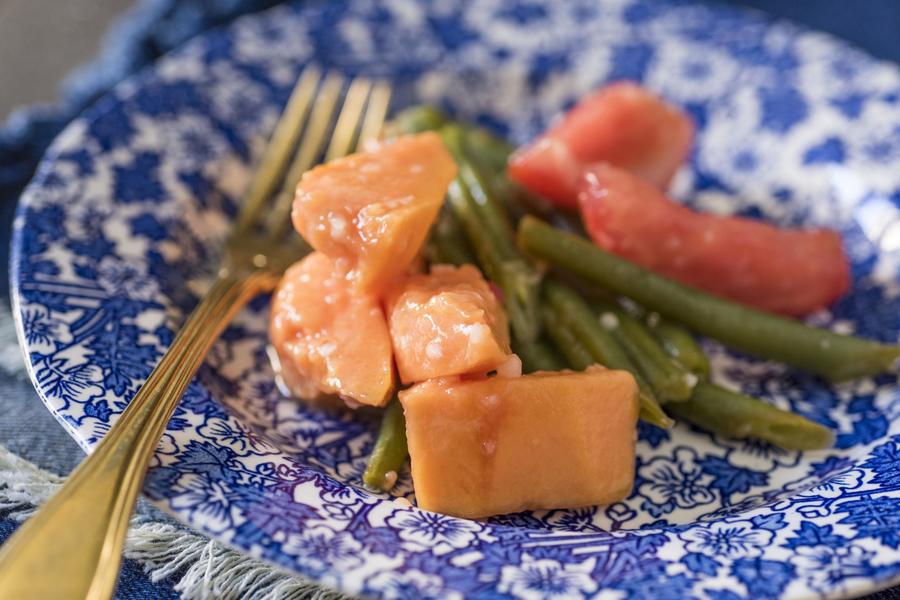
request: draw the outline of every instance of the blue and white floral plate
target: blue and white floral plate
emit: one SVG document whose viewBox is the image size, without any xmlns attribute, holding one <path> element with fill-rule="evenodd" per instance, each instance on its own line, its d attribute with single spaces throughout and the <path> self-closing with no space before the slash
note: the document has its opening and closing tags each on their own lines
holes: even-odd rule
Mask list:
<svg viewBox="0 0 900 600">
<path fill-rule="evenodd" d="M 677 178 L 675 195 L 708 211 L 750 214 L 783 224 L 818 223 L 841 229 L 853 260 L 855 291 L 814 322 L 892 342 L 900 331 L 900 73 L 828 37 L 738 12 L 690 3 L 618 0 L 541 3 L 501 0 L 441 2 L 322 0 L 283 6 L 201 37 L 114 91 L 69 127 L 53 145 L 23 199 L 16 224 L 12 281 L 18 322 L 33 379 L 45 404 L 86 450 L 97 443 L 154 366 L 206 283 L 250 172 L 299 69 L 310 60 L 348 74 L 365 73 L 394 81 L 399 105 L 425 99 L 523 142 L 561 108 L 605 80 L 635 78 L 691 110 L 701 130 L 692 161 Z M 475 522 L 418 511 L 403 500 L 367 492 L 358 485 L 377 423 L 360 415 L 316 413 L 278 395 L 265 354 L 267 299 L 260 299 L 241 315 L 216 346 L 186 395 L 159 447 L 144 490 L 160 507 L 215 539 L 350 593 L 384 597 L 566 597 L 734 599 L 844 597 L 900 582 L 900 396 L 895 375 L 831 387 L 782 366 L 736 356 L 709 342 L 716 378 L 837 429 L 835 449 L 804 454 L 719 438 L 680 425 L 670 432 L 641 428 L 635 491 L 627 501 L 604 507 L 524 513 Z M 412 497 L 407 474 L 399 492 Z"/>
</svg>

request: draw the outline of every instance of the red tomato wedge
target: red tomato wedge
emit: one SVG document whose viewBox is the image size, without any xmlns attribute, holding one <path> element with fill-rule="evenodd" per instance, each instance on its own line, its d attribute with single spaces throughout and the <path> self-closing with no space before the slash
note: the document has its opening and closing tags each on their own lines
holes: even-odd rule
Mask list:
<svg viewBox="0 0 900 600">
<path fill-rule="evenodd" d="M 694 134 L 694 125 L 689 115 L 633 82 L 618 82 L 602 88 L 580 100 L 562 119 L 531 144 L 518 150 L 509 160 L 508 175 L 531 191 L 547 198 L 565 208 L 577 208 L 576 189 L 580 176 L 588 164 L 606 162 L 628 170 L 659 189 L 666 189 L 675 173 L 686 159 L 690 151 Z"/>
<path fill-rule="evenodd" d="M 764 310 L 791 316 L 803 316 L 825 307 L 846 292 L 850 284 L 850 270 L 839 233 L 825 229 L 787 230 L 745 218 L 715 216 L 696 212 L 671 200 L 657 189 L 624 170 L 608 165 L 592 166 L 582 177 L 578 196 L 584 224 L 596 244 L 642 266 L 690 286 Z"/>
</svg>

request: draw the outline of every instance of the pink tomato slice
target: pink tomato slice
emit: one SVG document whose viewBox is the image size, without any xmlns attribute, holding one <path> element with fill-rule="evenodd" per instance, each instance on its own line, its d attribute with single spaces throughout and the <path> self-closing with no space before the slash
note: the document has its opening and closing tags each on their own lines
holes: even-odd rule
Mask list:
<svg viewBox="0 0 900 600">
<path fill-rule="evenodd" d="M 694 135 L 694 124 L 687 114 L 646 89 L 632 82 L 617 82 L 602 88 L 584 97 L 557 123 L 531 144 L 520 149 L 511 157 L 508 168 L 509 176 L 533 192 L 551 200 L 561 207 L 577 209 L 576 188 L 581 174 L 588 165 L 598 162 L 607 162 L 631 172 L 659 189 L 666 189 L 675 173 L 689 155 Z"/>
<path fill-rule="evenodd" d="M 640 265 L 690 286 L 764 310 L 792 316 L 803 316 L 825 307 L 845 293 L 850 285 L 850 270 L 839 233 L 824 229 L 785 230 L 752 219 L 711 215 L 696 212 L 671 200 L 656 188 L 626 171 L 610 165 L 598 164 L 587 171 L 581 179 L 578 198 L 585 227 L 597 245 Z"/>
</svg>

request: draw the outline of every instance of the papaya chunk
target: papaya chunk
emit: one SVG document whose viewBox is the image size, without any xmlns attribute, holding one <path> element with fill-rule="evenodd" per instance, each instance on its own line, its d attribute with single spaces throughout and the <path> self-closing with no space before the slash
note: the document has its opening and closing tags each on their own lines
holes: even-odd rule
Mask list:
<svg viewBox="0 0 900 600">
<path fill-rule="evenodd" d="M 635 444 L 638 413 L 637 388 L 632 374 L 593 366 L 582 372 L 540 372 L 515 378 L 497 377 L 474 380 L 455 378 L 437 379 L 414 385 L 398 394 L 405 414 L 413 481 L 419 508 L 465 518 L 476 518 L 531 509 L 569 508 L 614 502 L 626 498 L 632 488 L 635 466 Z"/>
<path fill-rule="evenodd" d="M 381 294 L 395 281 L 407 272 L 422 246 L 443 202 L 449 184 L 456 175 L 456 164 L 436 133 L 426 132 L 387 141 L 369 150 L 331 161 L 306 172 L 298 185 L 292 211 L 292 220 L 297 231 L 317 250 L 331 257 L 347 259 L 353 272 L 351 276 L 359 290 Z"/>
<path fill-rule="evenodd" d="M 355 293 L 347 276 L 347 268 L 321 253 L 314 252 L 287 270 L 273 297 L 270 321 L 270 340 L 280 359 L 285 381 L 297 395 L 308 400 L 317 400 L 321 395 L 336 394 L 347 400 L 367 405 L 382 406 L 389 400 L 394 386 L 391 342 L 385 317 L 377 296 Z"/>
<path fill-rule="evenodd" d="M 467 264 L 458 268 L 448 265 L 435 265 L 429 274 L 414 275 L 408 278 L 391 293 L 386 302 L 395 358 L 401 381 L 405 383 L 417 382 L 437 377 L 492 371 L 510 359 L 511 354 L 507 318 L 497 299 L 477 268 Z"/>
</svg>

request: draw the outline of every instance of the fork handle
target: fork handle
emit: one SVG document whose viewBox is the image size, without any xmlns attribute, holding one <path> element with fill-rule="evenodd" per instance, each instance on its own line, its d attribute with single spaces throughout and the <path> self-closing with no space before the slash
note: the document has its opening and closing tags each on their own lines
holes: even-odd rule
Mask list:
<svg viewBox="0 0 900 600">
<path fill-rule="evenodd" d="M 150 459 L 178 402 L 209 349 L 232 318 L 255 295 L 275 288 L 279 275 L 266 271 L 258 271 L 241 276 L 223 272 L 203 299 L 190 315 L 163 358 L 91 455 L 84 460 L 52 498 L 0 548 L 0 598 L 39 600 L 99 600 L 113 597 L 127 527 Z"/>
</svg>

